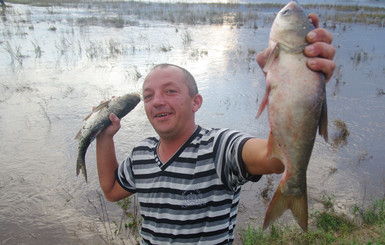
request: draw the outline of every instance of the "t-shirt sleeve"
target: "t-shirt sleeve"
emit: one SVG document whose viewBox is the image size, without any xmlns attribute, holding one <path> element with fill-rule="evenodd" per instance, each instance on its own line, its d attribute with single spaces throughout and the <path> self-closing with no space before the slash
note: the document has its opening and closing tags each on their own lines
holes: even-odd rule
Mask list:
<svg viewBox="0 0 385 245">
<path fill-rule="evenodd" d="M 127 157 L 119 166 L 116 170 L 115 175 L 117 182 L 127 191 L 131 193 L 136 193 L 136 186 L 134 178 L 133 179 L 132 164 L 131 157 Z"/>
<path fill-rule="evenodd" d="M 226 130 L 219 134 L 215 144 L 217 171 L 222 181 L 229 189 L 234 190 L 239 186 L 244 184 L 249 181 L 258 182 L 262 175 L 251 175 L 246 171 L 246 167 L 243 161 L 242 156 L 242 150 L 246 141 L 252 138 L 251 136 L 241 133 L 234 131 Z"/>
</svg>

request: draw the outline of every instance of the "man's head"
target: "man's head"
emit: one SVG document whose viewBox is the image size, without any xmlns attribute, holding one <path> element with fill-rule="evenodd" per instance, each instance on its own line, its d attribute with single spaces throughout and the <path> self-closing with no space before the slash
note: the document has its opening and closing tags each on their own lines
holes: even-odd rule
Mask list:
<svg viewBox="0 0 385 245">
<path fill-rule="evenodd" d="M 162 64 L 161 64 L 154 66 L 150 72 L 155 70 L 158 68 L 163 68 L 172 67 L 179 68 L 184 74 L 184 81 L 186 84 L 189 90 L 189 95 L 192 97 L 197 94 L 198 94 L 198 88 L 195 79 L 191 73 L 187 70 L 185 68 L 172 64 L 164 63 Z"/>
<path fill-rule="evenodd" d="M 162 64 L 154 67 L 147 76 L 143 84 L 143 96 L 146 113 L 153 127 L 161 137 L 172 139 L 179 137 L 185 134 L 190 134 L 195 128 L 195 113 L 200 107 L 202 103 L 202 98 L 198 91 L 195 80 L 191 74 L 185 69 L 175 65 L 167 64 Z"/>
</svg>

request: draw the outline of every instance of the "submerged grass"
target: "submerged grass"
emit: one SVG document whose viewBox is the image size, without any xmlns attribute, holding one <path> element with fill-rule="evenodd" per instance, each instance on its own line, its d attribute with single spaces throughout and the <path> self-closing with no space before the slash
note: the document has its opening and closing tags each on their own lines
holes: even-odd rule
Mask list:
<svg viewBox="0 0 385 245">
<path fill-rule="evenodd" d="M 136 20 L 165 21 L 171 23 L 181 23 L 191 25 L 203 24 L 216 25 L 228 24 L 235 27 L 259 28 L 256 20 L 262 20 L 264 24 L 271 23 L 276 13 L 284 4 L 273 4 L 269 3 L 259 4 L 242 4 L 233 2 L 227 3 L 173 3 L 161 2 L 153 3 L 141 1 L 95 1 L 85 0 L 81 1 L 69 0 L 9 0 L 10 3 L 17 3 L 28 4 L 47 7 L 69 5 L 87 6 L 91 8 L 107 9 L 120 14 L 116 17 L 112 17 L 98 16 L 99 21 L 95 21 L 94 17 L 86 18 L 82 17 L 77 21 L 82 24 L 84 21 L 122 28 L 126 25 L 137 24 Z M 385 8 L 351 5 L 310 4 L 304 4 L 303 7 L 309 11 L 319 13 L 323 20 L 335 23 L 360 23 L 377 25 L 381 27 L 385 27 Z M 134 22 L 122 16 L 135 16 Z"/>
<path fill-rule="evenodd" d="M 245 245 L 264 244 L 385 244 L 385 197 L 373 202 L 371 207 L 364 209 L 355 205 L 353 212 L 354 219 L 349 218 L 344 214 L 340 214 L 336 213 L 333 207 L 333 199 L 329 198 L 324 204 L 325 208 L 321 211 L 314 211 L 312 215 L 313 223 L 314 228 L 310 229 L 307 233 L 303 233 L 298 227 L 280 226 L 273 225 L 268 232 L 264 232 L 261 227 L 256 228 L 251 225 L 244 231 L 242 240 Z"/>
</svg>

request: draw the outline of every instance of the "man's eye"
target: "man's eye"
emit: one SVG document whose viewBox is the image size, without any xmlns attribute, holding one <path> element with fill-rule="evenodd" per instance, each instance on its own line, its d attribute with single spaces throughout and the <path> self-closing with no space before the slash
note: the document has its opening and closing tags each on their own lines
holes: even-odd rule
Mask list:
<svg viewBox="0 0 385 245">
<path fill-rule="evenodd" d="M 147 100 L 151 98 L 151 97 L 150 93 L 149 95 L 145 95 L 143 96 L 144 100 Z"/>
<path fill-rule="evenodd" d="M 167 93 L 171 94 L 176 92 L 176 90 L 167 90 Z"/>
</svg>

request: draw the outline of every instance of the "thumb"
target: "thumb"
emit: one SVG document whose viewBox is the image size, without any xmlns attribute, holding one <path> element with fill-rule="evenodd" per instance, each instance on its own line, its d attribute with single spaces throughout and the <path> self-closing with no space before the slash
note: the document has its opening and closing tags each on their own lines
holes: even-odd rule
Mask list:
<svg viewBox="0 0 385 245">
<path fill-rule="evenodd" d="M 115 121 L 115 123 L 120 119 L 113 113 L 111 113 L 109 117 L 109 118 L 113 124 Z"/>
<path fill-rule="evenodd" d="M 109 120 L 110 118 L 112 125 L 113 130 L 114 128 L 115 133 L 119 130 L 121 126 L 120 123 L 120 119 L 113 113 L 111 113 L 109 117 Z"/>
<path fill-rule="evenodd" d="M 113 113 L 111 113 L 109 117 L 109 118 L 114 126 L 119 126 L 120 128 L 120 119 Z"/>
</svg>

